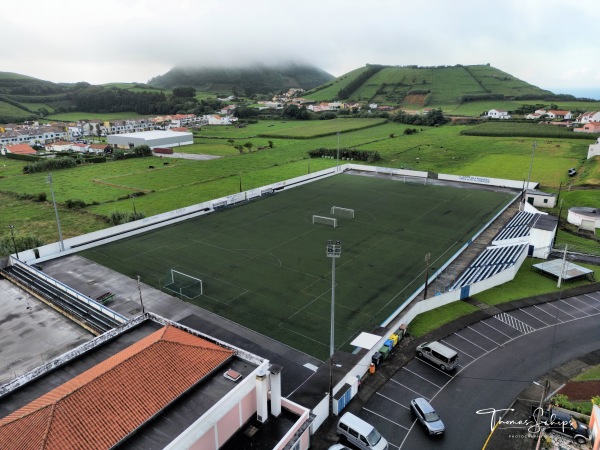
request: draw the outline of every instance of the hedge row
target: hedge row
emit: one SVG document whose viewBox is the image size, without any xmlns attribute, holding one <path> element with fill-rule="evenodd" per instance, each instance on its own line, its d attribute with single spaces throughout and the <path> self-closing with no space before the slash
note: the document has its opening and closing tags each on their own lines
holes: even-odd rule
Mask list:
<svg viewBox="0 0 600 450">
<path fill-rule="evenodd" d="M 346 160 L 363 161 L 371 163 L 376 162 L 381 160 L 381 157 L 378 151 L 366 150 L 360 150 L 345 148 L 339 148 L 339 157 Z M 338 149 L 320 148 L 309 151 L 308 153 L 311 158 L 327 157 L 336 158 L 338 157 Z"/>
</svg>

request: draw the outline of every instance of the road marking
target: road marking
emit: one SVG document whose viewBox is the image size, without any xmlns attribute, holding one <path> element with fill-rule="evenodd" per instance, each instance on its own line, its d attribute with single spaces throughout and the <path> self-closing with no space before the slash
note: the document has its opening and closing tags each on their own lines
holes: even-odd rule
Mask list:
<svg viewBox="0 0 600 450">
<path fill-rule="evenodd" d="M 594 306 L 583 301 L 576 297 L 572 297 L 576 300 L 584 304 L 585 305 L 590 307 L 598 311 L 600 311 L 600 309 L 599 309 Z"/>
<path fill-rule="evenodd" d="M 534 319 L 543 323 L 544 325 L 548 326 L 548 323 L 545 322 L 536 316 L 535 316 L 521 308 L 518 309 L 532 317 Z"/>
<path fill-rule="evenodd" d="M 417 391 L 416 391 L 401 383 L 393 379 L 391 379 L 389 380 L 397 384 L 414 393 L 421 397 L 423 397 L 429 400 L 426 396 Z"/>
<path fill-rule="evenodd" d="M 468 342 L 484 351 L 488 351 L 486 349 L 476 344 L 470 340 L 464 337 L 456 332 L 453 334 L 463 339 Z"/>
<path fill-rule="evenodd" d="M 493 329 L 499 333 L 507 337 L 509 340 L 512 339 L 511 336 L 508 335 L 502 332 L 488 323 L 487 319 L 481 322 L 482 323 Z"/>
<path fill-rule="evenodd" d="M 451 344 L 444 340 L 440 340 L 440 342 L 444 343 L 444 344 L 453 348 L 463 353 L 469 357 L 473 359 L 477 359 L 465 351 Z"/>
<path fill-rule="evenodd" d="M 557 309 L 557 310 L 562 312 L 573 318 L 577 318 L 576 317 L 559 308 L 557 307 L 559 306 L 554 305 L 554 302 L 550 303 L 548 303 L 548 305 L 553 307 Z"/>
<path fill-rule="evenodd" d="M 563 321 L 558 319 L 557 315 L 553 315 L 539 307 L 538 305 L 534 305 L 535 308 L 545 313 L 556 320 L 557 323 L 562 323 Z"/>
<path fill-rule="evenodd" d="M 405 368 L 407 367 L 402 367 L 402 369 L 407 371 L 420 378 L 438 388 L 440 388 L 442 387 L 436 384 L 424 377 L 420 375 L 415 372 L 411 371 L 412 370 Z"/>
<path fill-rule="evenodd" d="M 382 418 L 408 431 L 410 429 L 406 427 L 394 421 L 393 421 L 386 417 L 373 411 L 363 407 L 363 410 Z"/>
<path fill-rule="evenodd" d="M 404 407 L 406 409 L 410 410 L 410 408 L 399 402 L 393 399 L 378 392 L 376 392 L 376 395 L 382 396 L 384 398 L 394 403 L 395 403 L 400 406 Z"/>
<path fill-rule="evenodd" d="M 496 345 L 499 346 L 500 344 L 482 333 L 478 331 L 470 326 L 466 327 L 468 328 L 480 335 L 486 339 L 492 342 Z"/>
<path fill-rule="evenodd" d="M 576 307 L 576 306 L 566 302 L 565 300 L 559 300 L 562 302 L 566 305 L 576 309 L 580 311 L 587 316 L 591 315 L 584 311 L 579 308 Z"/>
<path fill-rule="evenodd" d="M 524 334 L 527 334 L 535 330 L 534 328 L 507 313 L 501 313 L 493 316 L 498 320 L 508 325 Z"/>
</svg>

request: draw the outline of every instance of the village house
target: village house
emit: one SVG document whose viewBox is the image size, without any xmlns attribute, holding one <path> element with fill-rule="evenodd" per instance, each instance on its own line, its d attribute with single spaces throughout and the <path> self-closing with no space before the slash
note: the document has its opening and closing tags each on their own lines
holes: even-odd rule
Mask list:
<svg viewBox="0 0 600 450">
<path fill-rule="evenodd" d="M 578 123 L 585 124 L 591 122 L 600 122 L 600 112 L 596 111 L 589 111 L 591 112 L 586 112 L 580 115 L 576 118 L 576 122 Z"/>
<path fill-rule="evenodd" d="M 546 114 L 549 119 L 560 119 L 569 120 L 573 118 L 571 111 L 561 110 L 548 110 Z"/>
<path fill-rule="evenodd" d="M 508 111 L 499 109 L 491 109 L 484 115 L 487 117 L 493 119 L 510 119 L 512 115 L 508 114 Z"/>
<path fill-rule="evenodd" d="M 589 122 L 584 125 L 585 126 L 578 128 L 576 128 L 572 131 L 576 132 L 591 133 L 600 133 L 600 122 Z"/>
<path fill-rule="evenodd" d="M 589 159 L 596 156 L 600 156 L 600 136 L 595 144 L 593 144 L 589 145 L 587 157 L 587 159 Z"/>
<path fill-rule="evenodd" d="M 1 146 L 2 151 L 2 155 L 6 155 L 7 153 L 23 155 L 37 155 L 37 151 L 27 144 L 15 144 L 13 145 Z"/>
</svg>

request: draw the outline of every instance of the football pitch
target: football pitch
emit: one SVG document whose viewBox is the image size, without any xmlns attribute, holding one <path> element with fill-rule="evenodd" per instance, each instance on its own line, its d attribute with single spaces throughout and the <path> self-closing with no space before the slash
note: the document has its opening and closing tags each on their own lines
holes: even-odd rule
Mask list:
<svg viewBox="0 0 600 450">
<path fill-rule="evenodd" d="M 327 240 L 341 241 L 341 257 L 336 260 L 335 321 L 335 345 L 337 349 L 350 350 L 349 344 L 357 334 L 379 325 L 425 281 L 425 255 L 430 254 L 430 273 L 441 266 L 504 206 L 514 198 L 514 194 L 475 189 L 404 183 L 400 180 L 341 174 L 140 235 L 84 251 L 82 256 L 133 278 L 139 274 L 144 282 L 159 289 L 170 283 L 171 270 L 202 280 L 202 294 L 193 286 L 189 287 L 195 294 L 187 294 L 183 299 L 321 359 L 326 359 L 329 353 L 332 261 L 326 254 Z M 331 206 L 354 209 L 354 218 L 337 217 L 337 227 L 313 222 L 313 215 L 332 217 Z"/>
</svg>

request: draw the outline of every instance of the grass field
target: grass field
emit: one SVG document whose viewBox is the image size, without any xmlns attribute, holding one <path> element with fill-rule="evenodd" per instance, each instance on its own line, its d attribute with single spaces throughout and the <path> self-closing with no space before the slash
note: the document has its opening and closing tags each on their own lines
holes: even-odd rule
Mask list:
<svg viewBox="0 0 600 450">
<path fill-rule="evenodd" d="M 311 183 L 305 186 L 139 236 L 83 252 L 83 256 L 132 277 L 139 274 L 145 282 L 158 288 L 162 279 L 172 268 L 203 280 L 204 294 L 191 302 L 322 359 L 328 355 L 331 285 L 331 260 L 325 256 L 326 241 L 330 239 L 342 240 L 342 257 L 337 261 L 336 282 L 336 347 L 348 350 L 350 341 L 358 332 L 372 329 L 384 320 L 424 282 L 424 254 L 431 253 L 430 267 L 439 267 L 510 199 L 511 195 L 495 192 L 404 183 L 400 181 L 345 174 Z M 333 205 L 355 209 L 355 219 L 340 219 L 338 228 L 312 223 L 312 214 L 328 216 Z"/>
<path fill-rule="evenodd" d="M 49 120 L 66 121 L 91 120 L 95 119 L 106 120 L 111 120 L 128 119 L 145 117 L 145 116 L 132 112 L 103 113 L 74 112 L 65 113 L 53 114 L 46 117 Z"/>
</svg>

